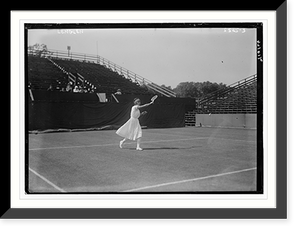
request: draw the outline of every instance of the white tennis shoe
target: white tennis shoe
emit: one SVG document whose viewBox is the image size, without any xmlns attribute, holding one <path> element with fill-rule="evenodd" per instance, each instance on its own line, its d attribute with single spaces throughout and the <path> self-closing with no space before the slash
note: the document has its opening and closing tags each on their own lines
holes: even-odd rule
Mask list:
<svg viewBox="0 0 300 232">
<path fill-rule="evenodd" d="M 123 140 L 121 140 L 119 144 L 119 146 L 122 150 L 123 146 L 122 148 L 123 144 Z"/>
</svg>

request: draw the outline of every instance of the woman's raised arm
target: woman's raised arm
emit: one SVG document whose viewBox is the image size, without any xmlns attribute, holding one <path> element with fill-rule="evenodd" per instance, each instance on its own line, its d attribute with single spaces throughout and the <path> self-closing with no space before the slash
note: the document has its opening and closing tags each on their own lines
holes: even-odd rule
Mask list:
<svg viewBox="0 0 300 232">
<path fill-rule="evenodd" d="M 152 100 L 151 102 L 146 104 L 137 106 L 138 109 L 146 107 L 154 103 L 153 102 Z"/>
</svg>

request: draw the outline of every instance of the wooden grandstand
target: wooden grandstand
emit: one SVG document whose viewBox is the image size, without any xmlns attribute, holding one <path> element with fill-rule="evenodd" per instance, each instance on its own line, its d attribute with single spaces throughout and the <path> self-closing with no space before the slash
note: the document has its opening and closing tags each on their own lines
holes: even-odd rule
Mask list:
<svg viewBox="0 0 300 232">
<path fill-rule="evenodd" d="M 195 110 L 187 112 L 185 116 L 185 122 L 186 126 L 195 126 L 196 114 L 257 114 L 257 75 L 253 75 L 230 85 L 226 88 L 214 92 L 200 99 L 197 99 L 197 106 Z"/>
<path fill-rule="evenodd" d="M 33 89 L 47 90 L 51 84 L 54 90 L 61 90 L 65 88 L 70 81 L 74 85 L 78 85 L 84 88 L 88 92 L 101 92 L 109 94 L 114 93 L 120 88 L 124 94 L 158 94 L 161 96 L 172 97 L 176 97 L 175 93 L 167 88 L 160 86 L 141 76 L 106 59 L 99 56 L 76 53 L 69 54 L 65 52 L 56 50 L 36 51 L 28 49 L 28 77 L 29 87 Z"/>
</svg>

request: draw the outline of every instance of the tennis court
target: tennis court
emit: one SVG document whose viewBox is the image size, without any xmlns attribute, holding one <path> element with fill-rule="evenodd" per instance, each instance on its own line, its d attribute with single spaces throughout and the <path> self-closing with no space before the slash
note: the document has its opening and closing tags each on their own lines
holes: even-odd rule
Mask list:
<svg viewBox="0 0 300 232">
<path fill-rule="evenodd" d="M 30 193 L 103 193 L 182 192 L 256 191 L 257 154 L 256 147 L 256 130 L 194 127 L 186 127 L 182 128 L 160 129 L 143 129 L 142 151 L 135 151 L 136 143 L 133 141 L 125 143 L 123 149 L 119 149 L 119 142 L 122 138 L 115 134 L 115 130 L 71 132 L 29 134 L 28 171 L 28 189 Z"/>
</svg>

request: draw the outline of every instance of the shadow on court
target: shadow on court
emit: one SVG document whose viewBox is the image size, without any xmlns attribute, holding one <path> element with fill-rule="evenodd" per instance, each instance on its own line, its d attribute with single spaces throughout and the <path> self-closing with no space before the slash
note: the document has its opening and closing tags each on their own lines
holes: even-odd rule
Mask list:
<svg viewBox="0 0 300 232">
<path fill-rule="evenodd" d="M 203 146 L 191 146 L 189 147 L 143 147 L 144 152 L 145 151 L 160 150 L 186 150 L 200 148 Z M 136 148 L 122 148 L 125 149 L 132 150 L 136 150 Z"/>
<path fill-rule="evenodd" d="M 126 143 L 123 149 L 119 148 L 119 139 L 114 130 L 106 131 L 71 132 L 60 133 L 30 134 L 29 139 L 28 164 L 28 193 L 57 193 L 61 192 L 76 193 L 119 193 L 129 190 L 135 190 L 135 192 L 156 192 L 160 193 L 173 192 L 245 191 L 255 191 L 257 182 L 256 175 L 257 157 L 256 130 L 219 129 L 209 128 L 194 128 L 147 129 L 144 133 L 142 145 L 143 151 L 135 151 L 136 143 Z"/>
</svg>

